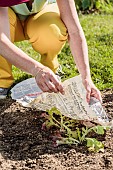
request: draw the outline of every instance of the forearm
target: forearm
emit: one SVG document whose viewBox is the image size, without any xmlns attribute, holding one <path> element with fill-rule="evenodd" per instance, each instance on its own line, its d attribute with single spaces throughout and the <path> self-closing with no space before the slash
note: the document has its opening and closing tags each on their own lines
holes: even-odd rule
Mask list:
<svg viewBox="0 0 113 170">
<path fill-rule="evenodd" d="M 39 70 L 39 69 L 44 67 L 43 65 L 31 58 L 20 49 L 17 47 L 12 43 L 11 42 L 5 35 L 1 35 L 2 41 L 0 41 L 0 54 L 11 63 L 17 67 L 33 75 L 34 77 L 36 74 Z"/>
<path fill-rule="evenodd" d="M 83 33 L 82 32 L 77 34 L 75 33 L 69 33 L 69 42 L 72 54 L 74 58 L 75 62 L 80 74 L 81 74 L 82 78 L 90 78 L 90 70 L 89 65 L 88 54 L 88 50 L 86 41 L 84 35 L 79 35 Z"/>
<path fill-rule="evenodd" d="M 83 78 L 89 78 L 90 76 L 89 62 L 88 57 L 88 50 L 86 40 L 81 26 L 79 21 L 75 6 L 74 0 L 57 0 L 58 5 L 59 7 L 61 18 L 65 24 L 67 28 L 69 36 L 69 42 L 71 50 L 73 56 L 78 69 Z M 67 15 L 65 14 L 67 13 Z M 65 12 L 66 10 L 66 13 Z"/>
<path fill-rule="evenodd" d="M 35 76 L 37 71 L 40 70 L 38 69 L 44 67 L 44 66 L 31 58 L 20 49 L 13 44 L 10 40 L 10 36 L 8 14 L 8 9 L 6 8 L 2 8 L 1 6 L 0 11 L 0 22 L 1 20 L 0 29 L 0 55 L 1 55 L 11 63 L 18 67 L 19 68 Z"/>
</svg>

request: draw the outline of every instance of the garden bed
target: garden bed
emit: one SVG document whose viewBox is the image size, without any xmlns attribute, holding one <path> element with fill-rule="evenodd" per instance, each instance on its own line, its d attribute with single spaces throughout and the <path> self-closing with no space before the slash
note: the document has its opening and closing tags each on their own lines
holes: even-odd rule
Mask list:
<svg viewBox="0 0 113 170">
<path fill-rule="evenodd" d="M 62 145 L 54 148 L 51 138 L 51 130 L 47 131 L 41 130 L 42 125 L 44 120 L 40 116 L 40 112 L 34 109 L 21 107 L 21 105 L 9 98 L 8 99 L 0 101 L 0 170 L 105 170 L 103 169 L 109 170 L 113 169 L 113 130 L 107 131 L 106 135 L 100 137 L 100 140 L 103 141 L 105 147 L 105 151 L 97 153 L 88 152 L 87 147 L 82 145 L 78 146 L 72 145 L 73 146 L 66 145 Z M 103 105 L 110 118 L 113 118 L 113 90 L 109 89 L 102 92 L 103 96 Z"/>
</svg>

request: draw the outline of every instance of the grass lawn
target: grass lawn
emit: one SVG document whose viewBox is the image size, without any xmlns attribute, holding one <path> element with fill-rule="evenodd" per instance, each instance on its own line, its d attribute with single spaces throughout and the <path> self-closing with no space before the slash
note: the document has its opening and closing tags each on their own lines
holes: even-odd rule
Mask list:
<svg viewBox="0 0 113 170">
<path fill-rule="evenodd" d="M 92 78 L 97 87 L 101 90 L 108 88 L 113 88 L 113 16 L 111 15 L 83 15 L 81 16 L 80 17 L 80 21 L 84 31 L 86 38 L 89 50 L 89 57 L 91 70 Z M 73 58 L 70 51 L 68 43 L 67 43 L 59 56 L 59 61 L 62 66 L 64 73 L 65 73 L 62 79 L 63 80 L 68 79 L 66 78 L 72 77 L 78 74 L 78 72 L 74 63 Z M 25 42 L 20 42 L 15 44 L 22 49 L 24 51 L 30 56 L 39 61 L 40 57 L 40 55 L 35 52 L 27 41 L 23 41 Z M 17 68 L 16 69 L 13 65 L 13 72 L 15 79 L 16 83 L 29 77 L 31 76 L 29 75 L 28 75 Z"/>
</svg>

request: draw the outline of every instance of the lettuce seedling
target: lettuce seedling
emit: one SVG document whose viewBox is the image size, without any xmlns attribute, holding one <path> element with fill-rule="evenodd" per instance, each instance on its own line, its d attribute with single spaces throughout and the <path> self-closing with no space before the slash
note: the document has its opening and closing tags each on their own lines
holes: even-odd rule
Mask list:
<svg viewBox="0 0 113 170">
<path fill-rule="evenodd" d="M 46 116 L 45 126 L 50 129 L 52 127 L 56 127 L 59 135 L 53 136 L 54 139 L 56 139 L 56 146 L 63 144 L 67 144 L 70 145 L 74 144 L 77 145 L 86 143 L 87 146 L 89 151 L 94 151 L 98 152 L 100 151 L 104 151 L 104 146 L 102 142 L 97 140 L 98 139 L 91 137 L 89 139 L 88 135 L 92 133 L 92 134 L 95 133 L 99 135 L 104 135 L 105 131 L 110 129 L 110 127 L 97 125 L 90 128 L 80 123 L 82 121 L 75 120 L 65 116 L 61 114 L 59 110 L 58 109 L 54 107 L 53 109 L 47 110 L 48 116 Z"/>
</svg>

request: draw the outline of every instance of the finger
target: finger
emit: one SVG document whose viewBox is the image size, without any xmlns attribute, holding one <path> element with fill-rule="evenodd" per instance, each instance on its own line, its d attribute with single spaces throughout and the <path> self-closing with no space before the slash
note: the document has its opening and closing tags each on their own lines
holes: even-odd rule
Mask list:
<svg viewBox="0 0 113 170">
<path fill-rule="evenodd" d="M 91 94 L 91 89 L 89 84 L 85 79 L 85 83 L 86 93 L 86 100 L 89 104 L 90 100 Z"/>
<path fill-rule="evenodd" d="M 53 92 L 57 93 L 58 91 L 56 87 L 51 81 L 50 79 L 51 75 L 52 74 L 47 74 L 43 73 L 42 76 L 42 81 L 45 83 L 49 90 L 49 92 Z"/>
<path fill-rule="evenodd" d="M 89 104 L 90 100 L 90 93 L 91 95 L 90 91 L 87 91 L 86 94 L 86 100 Z"/>
<path fill-rule="evenodd" d="M 102 104 L 102 97 L 100 92 L 98 95 L 99 102 L 100 101 Z"/>
<path fill-rule="evenodd" d="M 55 92 L 55 93 L 59 92 L 57 88 L 55 86 L 50 80 L 46 79 L 45 82 L 47 86 L 51 92 Z"/>
<path fill-rule="evenodd" d="M 38 84 L 42 91 L 45 92 L 53 92 L 57 93 L 58 91 L 54 84 L 51 82 L 49 76 L 50 78 L 50 75 L 43 72 L 40 76 L 40 78 L 38 75 Z"/>
<path fill-rule="evenodd" d="M 61 83 L 56 77 L 52 75 L 50 78 L 51 82 L 55 85 L 55 87 L 60 93 L 64 94 L 64 89 Z"/>
<path fill-rule="evenodd" d="M 94 96 L 96 98 L 102 103 L 102 99 L 100 91 L 98 90 L 95 91 L 94 89 L 93 92 L 92 91 L 91 96 Z"/>
<path fill-rule="evenodd" d="M 50 90 L 46 84 L 47 83 L 41 82 L 39 83 L 38 84 L 39 88 L 44 92 L 50 92 Z"/>
</svg>

